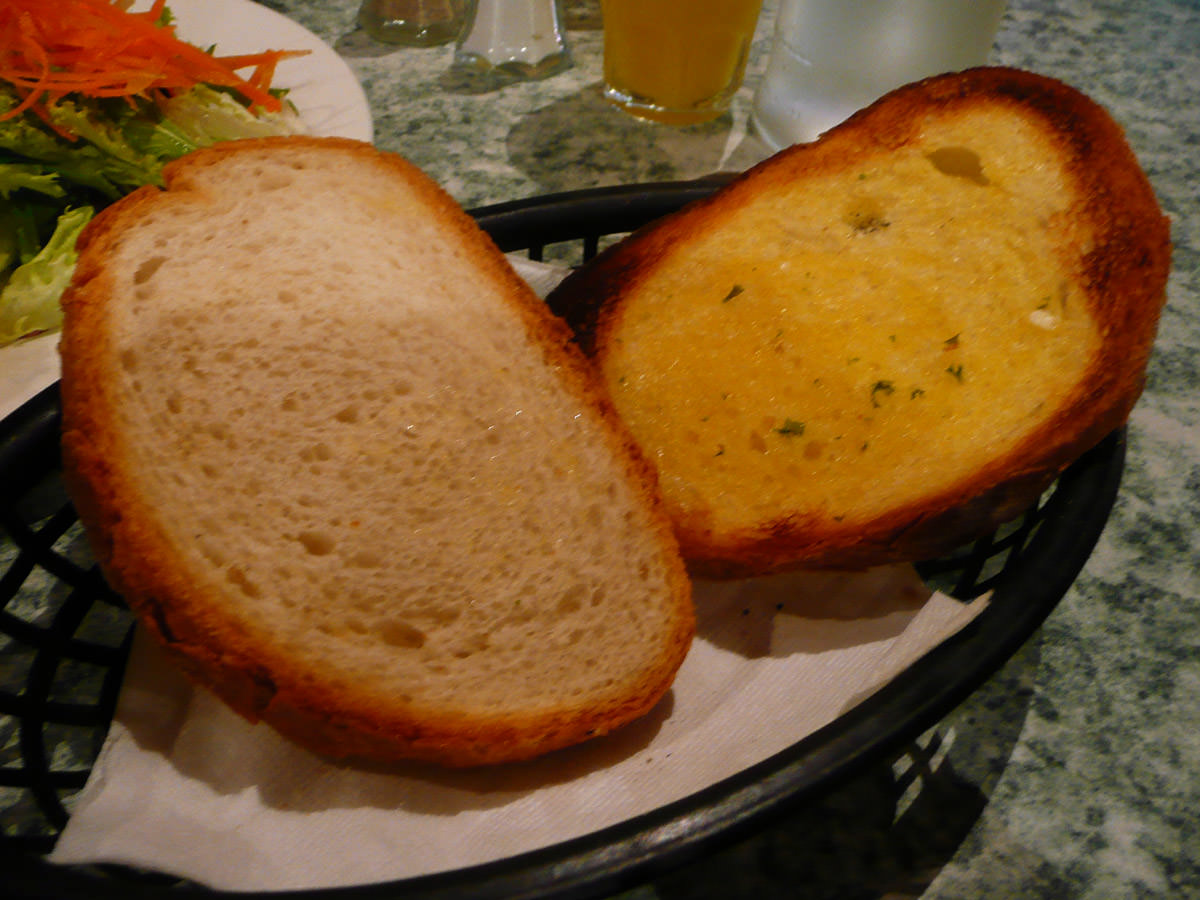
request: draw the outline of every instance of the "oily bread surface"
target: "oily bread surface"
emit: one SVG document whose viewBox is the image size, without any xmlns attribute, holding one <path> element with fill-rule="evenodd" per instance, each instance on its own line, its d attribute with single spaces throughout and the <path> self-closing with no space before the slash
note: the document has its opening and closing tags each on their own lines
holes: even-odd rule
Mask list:
<svg viewBox="0 0 1200 900">
<path fill-rule="evenodd" d="M 168 167 L 165 191 L 146 189 L 107 209 L 83 235 L 76 279 L 66 297 L 63 342 L 64 473 L 105 574 L 184 669 L 251 720 L 261 719 L 319 754 L 381 761 L 412 758 L 459 766 L 528 758 L 611 730 L 647 712 L 668 689 L 694 629 L 687 580 L 648 468 L 559 324 L 458 206 L 404 159 L 338 139 L 285 138 L 220 145 Z"/>
<path fill-rule="evenodd" d="M 759 165 L 716 194 L 630 237 L 576 273 L 550 299 L 603 370 L 616 406 L 657 467 L 685 556 L 696 571 L 717 577 L 821 566 L 855 567 L 934 556 L 1018 514 L 1066 465 L 1124 421 L 1138 396 L 1165 294 L 1170 248 L 1167 222 L 1119 128 L 1100 107 L 1060 81 L 1009 69 L 982 69 L 925 80 L 889 95 L 812 144 L 794 146 Z"/>
</svg>

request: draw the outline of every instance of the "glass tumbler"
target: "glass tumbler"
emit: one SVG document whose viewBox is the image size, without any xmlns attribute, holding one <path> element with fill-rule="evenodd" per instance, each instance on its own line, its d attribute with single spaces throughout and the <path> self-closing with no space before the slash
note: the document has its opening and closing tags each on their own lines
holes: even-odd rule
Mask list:
<svg viewBox="0 0 1200 900">
<path fill-rule="evenodd" d="M 763 0 L 601 0 L 604 46 L 604 95 L 608 100 L 636 117 L 673 124 L 687 124 L 706 121 L 721 115 L 740 86 Z"/>
<path fill-rule="evenodd" d="M 755 95 L 752 120 L 764 141 L 775 150 L 796 142 L 809 141 L 892 89 L 927 76 L 985 64 L 1005 7 L 1005 0 L 780 0 L 768 66 Z"/>
</svg>

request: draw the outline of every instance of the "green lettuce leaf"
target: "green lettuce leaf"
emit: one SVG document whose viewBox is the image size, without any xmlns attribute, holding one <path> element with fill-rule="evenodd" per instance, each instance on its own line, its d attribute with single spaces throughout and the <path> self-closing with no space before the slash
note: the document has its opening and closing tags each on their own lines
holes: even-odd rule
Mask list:
<svg viewBox="0 0 1200 900">
<path fill-rule="evenodd" d="M 88 206 L 65 211 L 60 217 L 51 238 L 33 258 L 15 268 L 0 293 L 0 346 L 37 332 L 56 330 L 61 327 L 62 317 L 59 298 L 69 282 L 77 261 L 76 241 L 83 228 L 93 215 L 93 209 Z"/>
<path fill-rule="evenodd" d="M 51 197 L 63 197 L 66 191 L 59 182 L 56 173 L 46 170 L 42 165 L 27 163 L 11 163 L 0 160 L 0 196 L 7 200 L 18 190 L 29 190 Z"/>
<path fill-rule="evenodd" d="M 7 270 L 18 262 L 20 258 L 20 239 L 17 221 L 10 207 L 2 207 L 0 211 L 0 286 L 7 282 Z"/>
<path fill-rule="evenodd" d="M 198 146 L 229 140 L 293 133 L 301 133 L 304 129 L 298 116 L 286 101 L 280 113 L 253 113 L 227 92 L 204 85 L 197 85 L 185 93 L 168 99 L 162 108 L 163 119 Z"/>
<path fill-rule="evenodd" d="M 138 147 L 131 141 L 126 129 L 144 114 L 124 103 L 116 104 L 93 100 L 64 98 L 46 106 L 48 115 L 55 125 L 66 129 L 78 136 L 78 142 L 63 142 L 69 157 L 57 156 L 47 161 L 60 165 L 81 155 L 94 170 L 122 193 L 145 184 L 161 184 L 161 171 L 166 158 Z"/>
</svg>

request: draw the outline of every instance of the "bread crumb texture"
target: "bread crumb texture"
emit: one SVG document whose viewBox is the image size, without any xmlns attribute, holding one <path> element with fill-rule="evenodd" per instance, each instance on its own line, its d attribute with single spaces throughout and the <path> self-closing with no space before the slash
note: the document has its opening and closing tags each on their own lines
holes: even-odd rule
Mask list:
<svg viewBox="0 0 1200 900">
<path fill-rule="evenodd" d="M 358 715 L 375 700 L 383 711 L 408 706 L 419 731 L 420 713 L 494 720 L 638 705 L 665 689 L 689 636 L 690 607 L 681 602 L 677 558 L 610 434 L 593 406 L 569 390 L 512 305 L 512 283 L 496 274 L 496 261 L 448 232 L 420 189 L 385 169 L 300 153 L 273 152 L 232 156 L 217 168 L 188 170 L 186 185 L 124 227 L 106 269 L 112 279 L 108 309 L 128 472 L 136 472 L 145 507 L 163 516 L 199 592 L 221 604 L 228 626 L 272 655 L 300 662 L 297 676 L 271 671 L 277 689 L 304 692 L 306 681 L 357 700 Z"/>
<path fill-rule="evenodd" d="M 935 495 L 1014 447 L 1052 412 L 1045 405 L 1068 397 L 1096 354 L 1101 338 L 1088 310 L 1071 260 L 1061 252 L 1074 194 L 1044 137 L 1015 114 L 998 107 L 930 121 L 919 141 L 840 170 L 809 175 L 733 208 L 722 227 L 694 235 L 686 252 L 668 254 L 639 283 L 607 338 L 602 362 L 619 410 L 659 465 L 667 500 L 677 509 L 702 509 L 713 531 L 740 531 L 789 511 L 841 520 L 868 520 L 915 496 Z M 1088 234 L 1072 235 L 1073 246 L 1087 250 Z"/>
</svg>

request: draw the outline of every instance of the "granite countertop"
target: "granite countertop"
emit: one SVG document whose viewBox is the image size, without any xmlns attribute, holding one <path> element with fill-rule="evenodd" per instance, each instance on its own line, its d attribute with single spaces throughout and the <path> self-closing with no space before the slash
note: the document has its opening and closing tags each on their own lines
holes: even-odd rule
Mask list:
<svg viewBox="0 0 1200 900">
<path fill-rule="evenodd" d="M 752 834 L 617 896 L 622 900 L 674 900 L 678 898 L 1034 898 L 1200 897 L 1200 503 L 1200 105 L 1200 4 L 1190 0 L 1010 0 L 992 59 L 1061 78 L 1093 96 L 1122 124 L 1173 223 L 1174 271 L 1144 395 L 1130 420 L 1125 478 L 1107 530 L 1076 582 L 1036 635 L 959 708 L 900 752 Z M 354 23 L 359 0 L 264 0 L 266 5 L 301 23 L 334 47 L 362 82 L 372 111 L 377 146 L 406 155 L 467 208 L 555 192 L 608 185 L 679 180 L 746 168 L 769 154 L 748 123 L 752 93 L 765 67 L 776 0 L 767 0 L 743 85 L 728 114 L 711 123 L 683 128 L 640 123 L 600 98 L 600 0 L 564 0 L 574 65 L 546 80 L 483 86 L 450 72 L 453 45 L 418 50 L 374 43 Z"/>
<path fill-rule="evenodd" d="M 1200 896 L 1200 522 L 1200 117 L 1194 94 L 1200 82 L 1200 6 L 1189 0 L 1013 0 L 1003 20 L 993 60 L 1060 77 L 1104 104 L 1123 126 L 1174 225 L 1174 273 L 1145 395 L 1131 418 L 1126 475 L 1113 516 L 1091 561 L 1039 633 L 987 684 L 894 763 L 883 764 L 752 837 L 622 895 L 627 900 L 686 897 L 1095 898 Z M 377 145 L 406 154 L 467 207 L 597 185 L 680 179 L 747 167 L 768 153 L 747 125 L 752 92 L 765 65 L 774 3 L 768 1 L 743 87 L 728 115 L 711 124 L 680 128 L 639 123 L 605 104 L 599 94 L 601 34 L 596 0 L 566 3 L 575 66 L 547 80 L 479 91 L 448 73 L 453 48 L 401 49 L 373 43 L 354 27 L 354 0 L 272 0 L 272 5 L 308 26 L 334 45 L 363 81 L 374 115 Z M 923 766 L 922 776 L 901 796 L 899 773 L 907 765 Z"/>
</svg>

